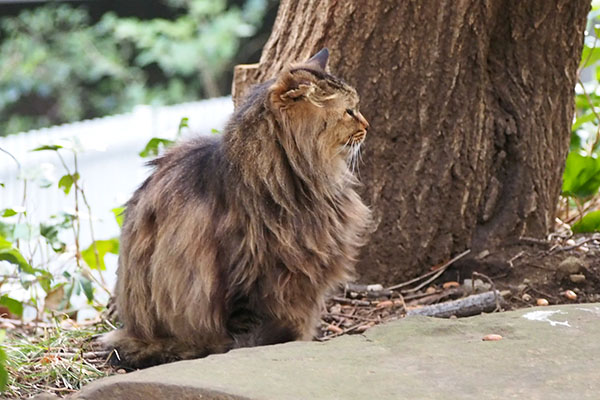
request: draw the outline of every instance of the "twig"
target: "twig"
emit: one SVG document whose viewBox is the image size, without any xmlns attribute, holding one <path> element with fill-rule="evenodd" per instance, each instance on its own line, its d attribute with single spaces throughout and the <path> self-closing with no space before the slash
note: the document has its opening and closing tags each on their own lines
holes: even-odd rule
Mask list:
<svg viewBox="0 0 600 400">
<path fill-rule="evenodd" d="M 359 323 L 351 326 L 352 327 L 347 328 L 340 332 L 318 338 L 317 339 L 317 340 L 322 341 L 326 341 L 335 337 L 337 337 L 343 335 L 352 331 L 365 324 L 362 322 Z"/>
<path fill-rule="evenodd" d="M 439 301 L 448 297 L 454 296 L 459 297 L 464 294 L 464 290 L 461 286 L 456 288 L 446 290 L 438 291 L 422 297 L 420 299 L 416 299 L 410 302 L 410 306 L 423 305 L 438 303 Z"/>
<path fill-rule="evenodd" d="M 441 274 L 445 272 L 448 267 L 461 258 L 470 253 L 470 248 L 456 256 L 452 259 L 440 267 L 432 277 L 421 283 L 421 284 L 414 288 L 403 290 L 400 292 L 405 293 L 412 293 L 417 291 L 437 279 Z"/>
<path fill-rule="evenodd" d="M 551 244 L 548 240 L 544 239 L 540 239 L 532 237 L 520 237 L 517 241 L 532 244 L 536 244 L 546 246 L 552 245 Z"/>
<path fill-rule="evenodd" d="M 597 240 L 600 240 L 600 236 L 594 235 L 593 236 L 585 239 L 580 242 L 573 245 L 563 247 L 559 247 L 552 250 L 551 252 L 559 252 L 572 250 L 577 248 L 589 242 Z"/>
<path fill-rule="evenodd" d="M 432 275 L 435 275 L 435 278 L 431 280 L 426 282 L 416 289 L 412 289 L 408 292 L 410 292 L 418 290 L 425 285 L 431 281 L 436 279 L 442 273 L 452 264 L 457 261 L 461 258 L 470 253 L 470 248 L 455 257 L 439 268 L 435 270 L 429 272 L 418 277 L 405 282 L 388 287 L 386 290 L 394 290 L 412 284 Z"/>
<path fill-rule="evenodd" d="M 517 260 L 517 259 L 521 257 L 526 253 L 523 251 L 521 251 L 518 253 L 510 259 L 509 258 L 508 263 L 512 269 L 514 266 L 513 262 Z"/>
<path fill-rule="evenodd" d="M 590 108 L 592 112 L 598 121 L 598 128 L 596 132 L 596 137 L 593 144 L 592 145 L 590 151 L 591 154 L 597 145 L 600 138 L 600 117 L 596 111 L 593 103 L 587 92 L 583 83 L 580 78 L 578 80 L 579 83 L 582 88 L 583 93 L 590 106 Z"/>
<path fill-rule="evenodd" d="M 351 315 L 336 313 L 325 313 L 324 315 L 326 316 L 344 318 L 355 319 L 362 320 L 370 322 L 379 322 L 380 320 L 378 319 L 365 317 L 357 315 Z"/>
<path fill-rule="evenodd" d="M 453 315 L 459 317 L 463 317 L 475 315 L 485 312 L 494 311 L 500 294 L 495 291 L 490 291 L 481 294 L 473 295 L 461 299 L 422 307 L 406 311 L 408 316 L 412 316 L 416 315 L 427 316 L 442 318 L 448 318 Z"/>
<path fill-rule="evenodd" d="M 361 300 L 342 298 L 344 297 L 333 297 L 332 299 L 337 302 L 345 304 L 349 304 L 357 306 L 370 306 L 372 302 L 368 301 Z"/>
<path fill-rule="evenodd" d="M 535 287 L 529 286 L 527 287 L 534 292 L 538 293 L 538 294 L 554 300 L 556 301 L 557 299 L 558 298 L 540 290 L 533 288 Z"/>
</svg>

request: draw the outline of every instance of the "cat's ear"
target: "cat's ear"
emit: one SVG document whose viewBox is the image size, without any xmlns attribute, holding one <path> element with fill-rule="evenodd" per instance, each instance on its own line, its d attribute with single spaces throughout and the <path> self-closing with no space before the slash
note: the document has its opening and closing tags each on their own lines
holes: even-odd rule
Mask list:
<svg viewBox="0 0 600 400">
<path fill-rule="evenodd" d="M 323 48 L 309 59 L 306 63 L 311 64 L 318 66 L 321 70 L 325 71 L 327 64 L 329 56 L 329 51 L 327 48 Z"/>
<path fill-rule="evenodd" d="M 293 82 L 296 83 L 281 94 L 281 98 L 283 101 L 290 100 L 297 100 L 304 97 L 304 98 L 309 99 L 315 90 L 315 86 L 312 82 L 308 81 L 301 81 L 297 82 Z"/>
</svg>

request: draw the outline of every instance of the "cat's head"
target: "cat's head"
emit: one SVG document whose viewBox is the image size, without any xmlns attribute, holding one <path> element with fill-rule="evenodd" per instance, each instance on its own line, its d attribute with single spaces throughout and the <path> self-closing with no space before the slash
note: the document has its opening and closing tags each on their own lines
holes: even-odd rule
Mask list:
<svg viewBox="0 0 600 400">
<path fill-rule="evenodd" d="M 294 145 L 302 152 L 326 159 L 354 157 L 365 138 L 369 124 L 359 111 L 359 96 L 353 87 L 326 72 L 329 53 L 327 49 L 323 49 L 304 63 L 293 65 L 281 72 L 269 89 L 268 99 L 271 108 L 281 122 L 283 135 L 292 136 L 279 139 L 292 140 Z"/>
</svg>

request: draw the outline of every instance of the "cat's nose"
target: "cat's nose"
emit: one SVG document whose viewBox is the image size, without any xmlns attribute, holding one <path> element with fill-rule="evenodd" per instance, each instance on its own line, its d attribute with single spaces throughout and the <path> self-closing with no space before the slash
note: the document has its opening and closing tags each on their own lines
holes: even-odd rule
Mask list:
<svg viewBox="0 0 600 400">
<path fill-rule="evenodd" d="M 368 122 L 363 115 L 359 112 L 357 112 L 356 115 L 357 120 L 362 124 L 365 130 L 368 130 L 370 126 Z"/>
</svg>

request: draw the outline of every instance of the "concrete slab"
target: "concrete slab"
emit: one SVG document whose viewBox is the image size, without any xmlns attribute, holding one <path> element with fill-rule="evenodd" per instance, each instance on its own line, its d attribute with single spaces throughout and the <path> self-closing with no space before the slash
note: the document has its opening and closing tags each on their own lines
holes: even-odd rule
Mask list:
<svg viewBox="0 0 600 400">
<path fill-rule="evenodd" d="M 452 320 L 412 317 L 373 328 L 364 335 L 345 336 L 326 343 L 302 342 L 237 350 L 203 359 L 179 362 L 100 380 L 85 387 L 75 398 L 80 399 L 207 399 L 278 399 L 341 399 L 345 400 L 426 399 L 600 399 L 600 304 L 544 307 Z M 499 334 L 504 338 L 499 341 L 481 341 L 487 334 Z"/>
</svg>

